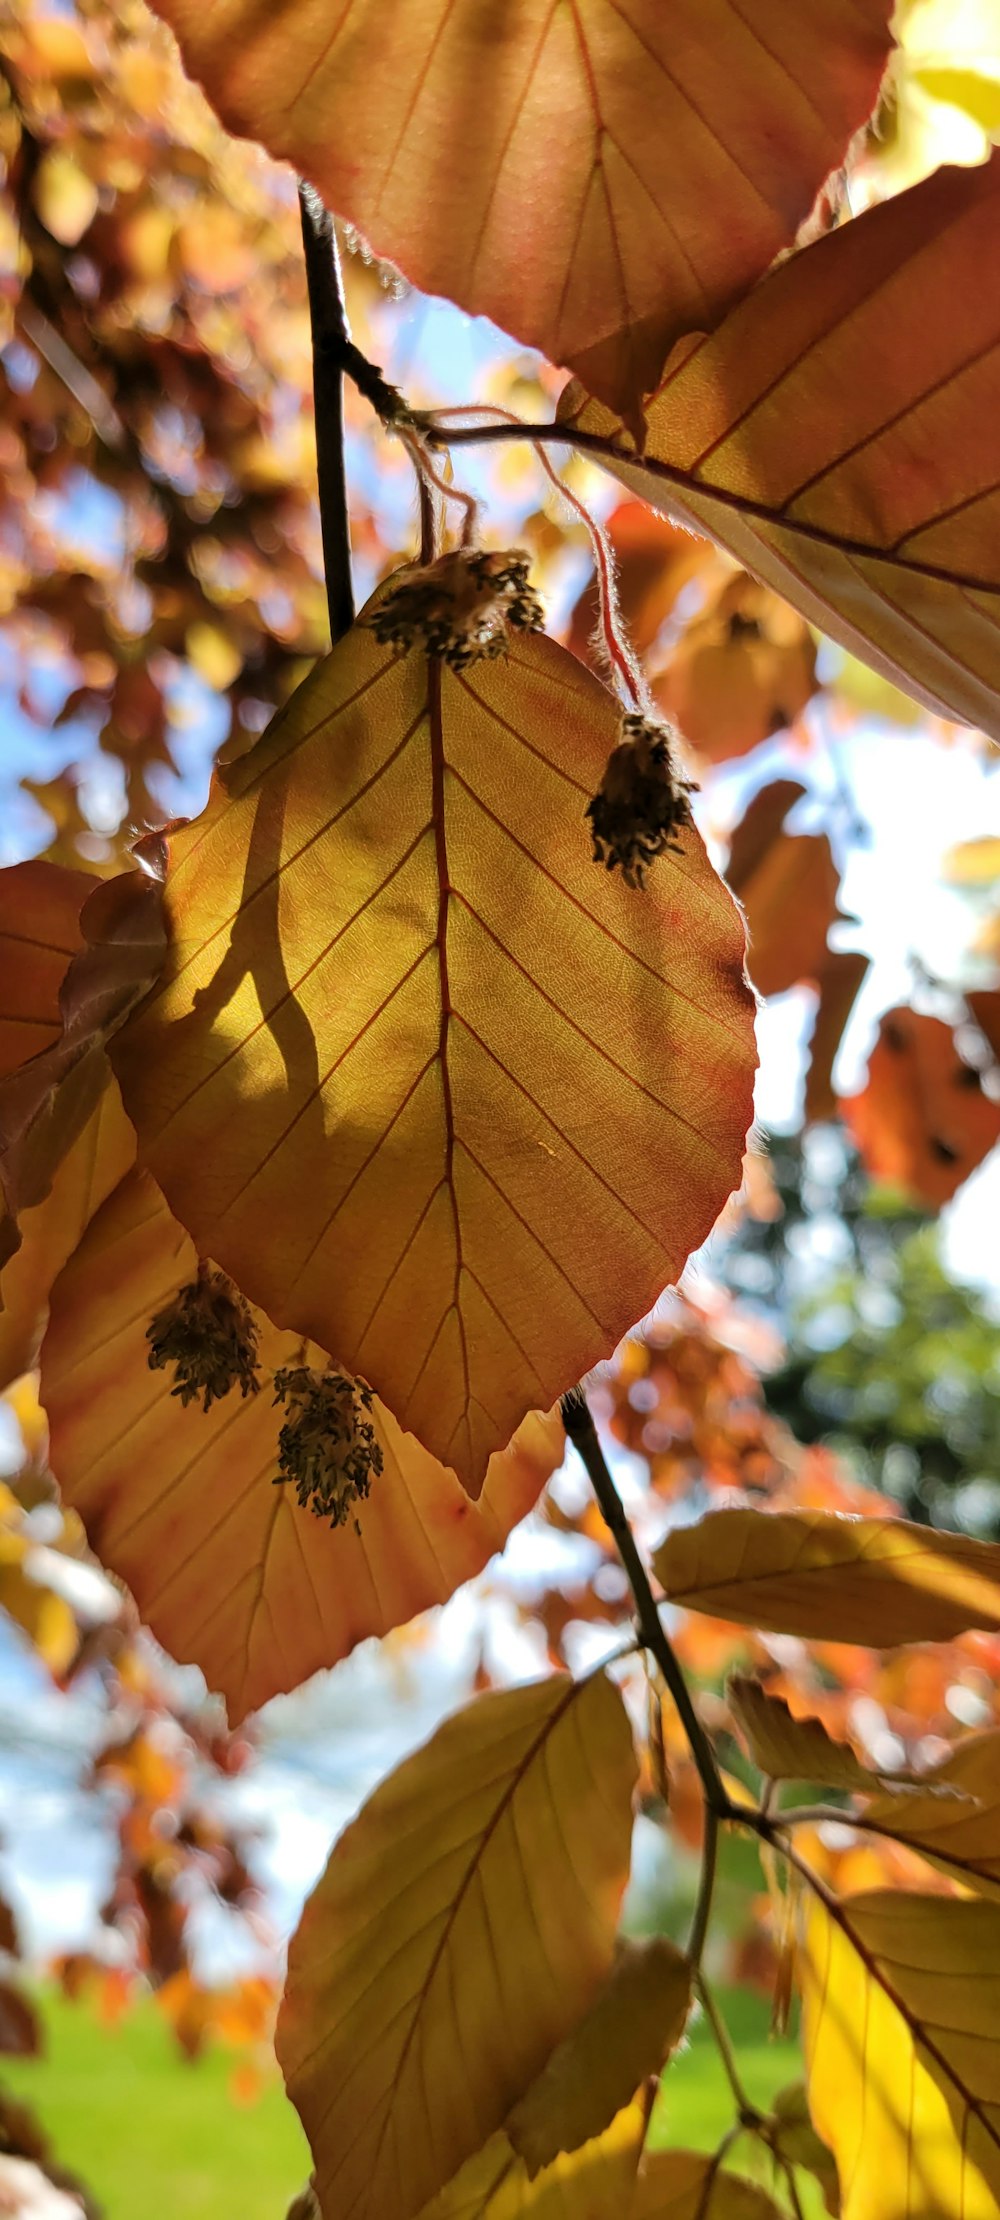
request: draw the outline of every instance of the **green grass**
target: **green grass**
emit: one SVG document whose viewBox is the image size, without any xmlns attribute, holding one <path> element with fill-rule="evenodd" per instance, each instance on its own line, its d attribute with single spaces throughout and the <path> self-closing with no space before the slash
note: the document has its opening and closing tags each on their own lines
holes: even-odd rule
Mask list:
<svg viewBox="0 0 1000 2220">
<path fill-rule="evenodd" d="M 85 2004 L 71 2004 L 47 1990 L 41 1998 L 48 2052 L 40 2061 L 1 2061 L 0 2082 L 35 2109 L 49 2133 L 59 2160 L 79 2173 L 103 2206 L 108 2220 L 176 2220 L 282 2220 L 289 2201 L 309 2173 L 308 2153 L 301 2129 L 276 2079 L 253 2105 L 239 2105 L 229 2091 L 234 2054 L 215 2048 L 191 2065 L 181 2056 L 153 2002 L 139 2003 L 115 2028 L 104 2027 Z M 733 2121 L 731 2096 L 706 2023 L 697 2020 L 684 2053 L 670 2067 L 653 2122 L 653 2141 L 712 2151 Z M 751 2100 L 764 2107 L 782 2085 L 801 2077 L 796 2045 L 768 2039 L 768 2004 L 745 1991 L 719 1993 Z M 734 2156 L 738 2168 L 754 2171 L 750 2145 L 743 2141 Z"/>
</svg>

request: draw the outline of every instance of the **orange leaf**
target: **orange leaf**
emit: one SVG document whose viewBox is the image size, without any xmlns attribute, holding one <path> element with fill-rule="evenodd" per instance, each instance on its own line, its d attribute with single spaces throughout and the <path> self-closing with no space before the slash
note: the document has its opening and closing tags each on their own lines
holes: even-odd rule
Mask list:
<svg viewBox="0 0 1000 2220">
<path fill-rule="evenodd" d="M 41 1202 L 25 1210 L 20 1221 L 20 1245 L 0 1274 L 0 1389 L 36 1365 L 52 1285 L 95 1212 L 129 1168 L 135 1157 L 135 1132 L 125 1115 L 117 1085 L 113 1081 L 101 1094 L 83 1130 L 68 1148 L 54 1171 L 49 1193 Z"/>
<path fill-rule="evenodd" d="M 932 707 L 1000 737 L 996 642 L 1000 587 L 997 512 L 1000 338 L 990 289 L 981 279 L 1000 254 L 1000 152 L 981 168 L 943 168 L 922 184 L 866 212 L 784 262 L 735 308 L 716 334 L 677 353 L 648 409 L 646 446 L 640 458 L 623 424 L 572 386 L 564 396 L 559 416 L 619 449 L 604 459 L 623 483 L 695 530 L 706 532 L 816 624 Z"/>
<path fill-rule="evenodd" d="M 833 1118 L 839 1107 L 832 1080 L 833 1066 L 846 1024 L 869 969 L 869 960 L 861 951 L 829 951 L 818 979 L 819 999 L 810 1044 L 809 1061 L 806 1074 L 804 1110 L 806 1122 L 817 1122 Z"/>
<path fill-rule="evenodd" d="M 89 876 L 38 859 L 0 871 L 0 977 L 2 981 L 2 1006 L 0 1010 L 0 1078 L 52 1043 L 62 1031 L 59 991 L 70 960 L 83 943 L 78 920 L 82 904 L 96 882 Z"/>
<path fill-rule="evenodd" d="M 808 626 L 786 602 L 741 571 L 725 579 L 709 605 L 686 625 L 664 669 L 653 681 L 658 704 L 704 761 L 715 764 L 744 756 L 775 733 L 794 724 L 816 690 L 816 647 Z"/>
<path fill-rule="evenodd" d="M 268 1384 L 242 1402 L 234 1390 L 207 1413 L 172 1396 L 170 1373 L 149 1370 L 146 1328 L 154 1313 L 197 1272 L 196 1252 L 146 1173 L 127 1177 L 97 1216 L 53 1291 L 52 1315 L 42 1354 L 42 1394 L 51 1426 L 51 1461 L 65 1500 L 79 1511 L 97 1556 L 130 1585 L 143 1618 L 173 1655 L 200 1665 L 211 1687 L 223 1691 L 233 1720 L 341 1657 L 368 1635 L 381 1635 L 446 1597 L 483 1567 L 534 1502 L 562 1455 L 563 1435 L 557 1416 L 527 1418 L 509 1449 L 493 1457 L 479 1503 L 376 1403 L 374 1411 L 385 1463 L 359 1513 L 360 1537 L 351 1524 L 334 1531 L 298 1505 L 288 1486 L 275 1486 L 279 1423 Z M 279 1333 L 259 1314 L 261 1371 L 296 1362 L 301 1341 Z"/>
<path fill-rule="evenodd" d="M 381 0 L 358 0 L 348 9 L 296 0 L 275 11 L 240 0 L 159 0 L 159 9 L 178 35 L 187 66 L 203 83 L 229 128 L 255 137 L 318 185 L 326 201 L 425 292 L 447 295 L 577 370 L 589 387 L 627 411 L 654 384 L 674 337 L 714 321 L 793 239 L 823 183 L 874 106 L 889 45 L 889 0 L 814 0 L 809 10 L 675 0 L 593 0 L 565 9 L 540 0 L 485 11 L 480 0 L 399 0 L 389 30 Z"/>
<path fill-rule="evenodd" d="M 751 1103 L 752 1011 L 742 974 L 743 926 L 692 831 L 639 891 L 592 863 L 583 815 L 621 730 L 614 700 L 563 648 L 530 633 L 506 656 L 457 673 L 416 649 L 395 655 L 360 626 L 317 668 L 255 749 L 221 774 L 203 818 L 173 835 L 165 898 L 173 939 L 163 981 L 111 1048 L 144 1158 L 195 1240 L 277 1324 L 307 1335 L 366 1378 L 403 1424 L 477 1491 L 488 1458 L 534 1404 L 546 1406 L 612 1347 L 676 1274 L 737 1181 Z"/>
<path fill-rule="evenodd" d="M 950 1026 L 936 1018 L 899 1007 L 883 1016 L 863 1091 L 841 1104 L 869 1172 L 878 1179 L 892 1183 L 934 1209 L 945 1205 L 1000 1138 L 1000 1105 L 984 1094 L 979 1074 L 960 1058 Z"/>
<path fill-rule="evenodd" d="M 794 781 L 779 781 L 758 792 L 732 836 L 726 879 L 745 911 L 748 931 L 748 969 L 758 991 L 765 996 L 784 993 L 803 979 L 814 978 L 826 968 L 830 955 L 826 937 L 836 916 L 839 875 L 826 835 L 789 835 L 780 829 L 792 804 L 805 790 Z"/>
<path fill-rule="evenodd" d="M 707 566 L 720 566 L 723 561 L 709 542 L 673 525 L 650 509 L 645 501 L 629 500 L 620 503 L 602 527 L 614 557 L 618 600 L 630 641 L 640 657 L 652 647 L 683 586 Z M 573 652 L 603 676 L 607 665 L 590 646 L 600 607 L 593 577 L 574 606 L 567 642 Z"/>
</svg>

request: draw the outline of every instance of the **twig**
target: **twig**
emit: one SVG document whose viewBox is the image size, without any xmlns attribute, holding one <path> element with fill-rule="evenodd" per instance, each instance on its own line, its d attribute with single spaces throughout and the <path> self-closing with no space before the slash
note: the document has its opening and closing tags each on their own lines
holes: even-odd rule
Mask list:
<svg viewBox="0 0 1000 2220">
<path fill-rule="evenodd" d="M 354 619 L 349 518 L 344 453 L 343 381 L 344 353 L 350 343 L 334 220 L 313 188 L 300 182 L 299 196 L 312 334 L 314 400 L 321 529 L 331 636 L 334 646 L 350 630 Z"/>
<path fill-rule="evenodd" d="M 710 1921 L 717 1866 L 719 1833 L 719 1816 L 713 1805 L 706 1802 L 705 1815 L 705 1828 L 699 1888 L 688 1946 L 688 1955 L 695 1973 L 699 1971 Z"/>
<path fill-rule="evenodd" d="M 636 1619 L 643 1644 L 654 1656 L 679 1712 L 709 1808 L 720 1818 L 731 1817 L 730 1807 L 712 1747 L 696 1712 L 683 1672 L 661 1621 L 650 1583 L 610 1470 L 607 1465 L 582 1388 L 576 1388 L 562 1398 L 560 1409 L 567 1436 L 573 1442 L 590 1478 L 602 1514 L 618 1549 L 633 1595 Z"/>
</svg>

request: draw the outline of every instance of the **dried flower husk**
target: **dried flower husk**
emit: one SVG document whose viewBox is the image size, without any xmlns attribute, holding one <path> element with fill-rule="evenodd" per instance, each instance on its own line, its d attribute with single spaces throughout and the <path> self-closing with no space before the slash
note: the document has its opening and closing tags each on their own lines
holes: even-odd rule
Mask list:
<svg viewBox="0 0 1000 2220">
<path fill-rule="evenodd" d="M 678 835 L 693 823 L 689 796 L 698 789 L 677 771 L 672 755 L 673 732 L 669 726 L 631 711 L 622 716 L 620 742 L 610 756 L 600 788 L 585 810 L 592 829 L 594 860 L 609 870 L 620 869 L 627 885 L 642 888 L 649 865 L 666 850 L 683 853 Z"/>
<path fill-rule="evenodd" d="M 185 1406 L 200 1395 L 204 1412 L 238 1385 L 243 1399 L 259 1390 L 257 1328 L 246 1301 L 223 1272 L 204 1266 L 195 1281 L 183 1286 L 165 1307 L 155 1314 L 146 1331 L 149 1369 L 174 1367 L 175 1379 L 171 1391 Z"/>
<path fill-rule="evenodd" d="M 355 1507 L 369 1496 L 372 1478 L 382 1472 L 384 1460 L 371 1417 L 373 1394 L 368 1384 L 333 1367 L 322 1373 L 303 1364 L 278 1370 L 274 1375 L 275 1402 L 284 1405 L 288 1414 L 279 1432 L 277 1486 L 290 1479 L 294 1484 L 298 1503 L 335 1527 L 344 1526 L 353 1515 L 359 1532 Z"/>
<path fill-rule="evenodd" d="M 460 670 L 477 661 L 505 653 L 511 630 L 539 631 L 543 623 L 543 608 L 528 578 L 528 556 L 518 549 L 494 550 L 459 549 L 400 573 L 371 613 L 362 618 L 381 643 L 407 650 L 416 645 Z"/>
</svg>

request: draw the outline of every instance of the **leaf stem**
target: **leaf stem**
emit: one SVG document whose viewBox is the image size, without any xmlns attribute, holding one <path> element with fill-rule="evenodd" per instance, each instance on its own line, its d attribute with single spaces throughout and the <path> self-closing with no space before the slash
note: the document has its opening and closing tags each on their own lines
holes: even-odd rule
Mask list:
<svg viewBox="0 0 1000 2220">
<path fill-rule="evenodd" d="M 344 355 L 350 340 L 334 220 L 315 190 L 306 183 L 299 183 L 299 200 L 312 332 L 314 402 L 321 529 L 331 638 L 334 645 L 348 633 L 354 621 L 350 534 L 344 450 L 343 381 Z"/>
<path fill-rule="evenodd" d="M 699 1972 L 710 1922 L 717 1866 L 719 1834 L 719 1816 L 713 1805 L 706 1801 L 705 1814 L 705 1830 L 699 1887 L 687 1952 L 695 1974 Z"/>
<path fill-rule="evenodd" d="M 614 1481 L 603 1454 L 583 1390 L 579 1386 L 561 1398 L 561 1414 L 567 1435 L 576 1449 L 592 1483 L 601 1513 L 614 1539 L 632 1591 L 637 1622 L 642 1642 L 655 1658 L 681 1718 L 709 1809 L 719 1818 L 730 1817 L 730 1808 L 712 1746 L 696 1711 L 679 1662 L 660 1619 L 648 1577 Z"/>
</svg>

